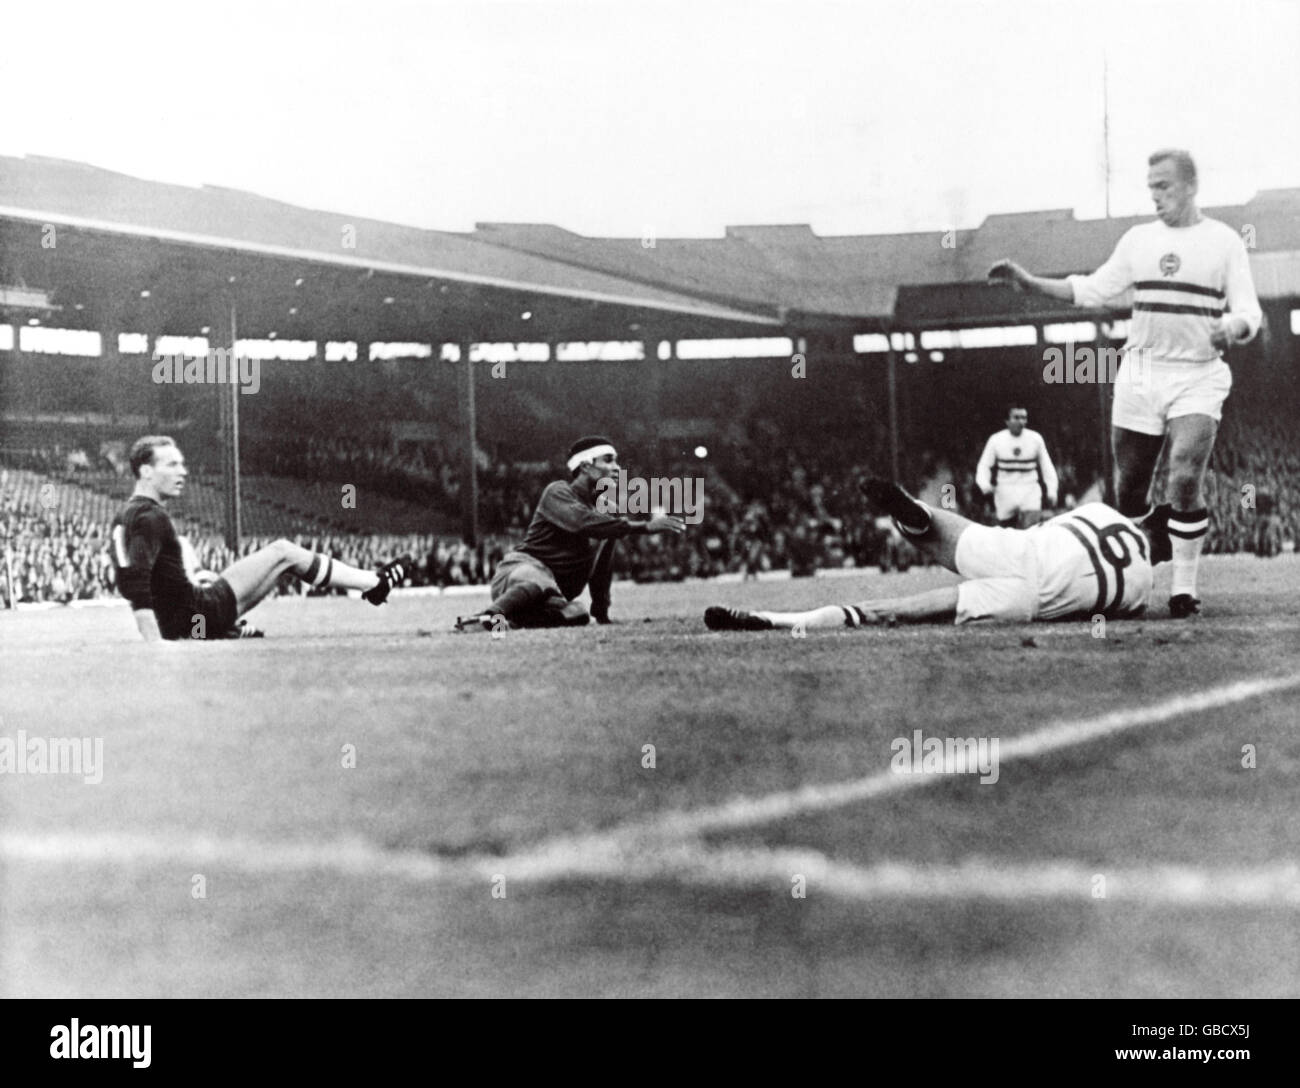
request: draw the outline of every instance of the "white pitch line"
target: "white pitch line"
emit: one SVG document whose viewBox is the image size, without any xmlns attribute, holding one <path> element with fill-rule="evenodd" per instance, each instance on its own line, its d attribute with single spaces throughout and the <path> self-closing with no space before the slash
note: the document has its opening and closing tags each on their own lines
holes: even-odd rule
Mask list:
<svg viewBox="0 0 1300 1088">
<path fill-rule="evenodd" d="M 953 780 L 950 774 L 899 774 L 888 770 L 859 779 L 824 785 L 813 785 L 756 798 L 738 798 L 716 806 L 669 814 L 647 821 L 630 823 L 607 834 L 656 837 L 687 838 L 718 831 L 744 828 L 794 816 L 836 808 L 918 786 Z M 999 743 L 999 765 L 1015 759 L 1031 758 L 1139 727 L 1166 721 L 1180 716 L 1221 708 L 1256 697 L 1300 687 L 1300 675 L 1286 677 L 1258 678 L 1215 687 L 1143 707 L 1119 710 L 1085 719 L 1066 720 Z"/>
<path fill-rule="evenodd" d="M 786 872 L 793 858 L 820 865 L 829 885 L 860 899 L 868 888 L 885 887 L 890 866 L 867 871 L 833 863 L 814 853 L 702 849 L 697 840 L 703 834 L 755 826 L 798 815 L 827 810 L 954 777 L 940 774 L 897 774 L 889 770 L 846 782 L 801 788 L 623 824 L 604 832 L 554 838 L 514 855 L 441 859 L 423 852 L 387 850 L 356 838 L 332 843 L 267 843 L 194 836 L 162 836 L 122 833 L 0 832 L 0 860 L 56 863 L 172 863 L 188 867 L 217 864 L 254 872 L 325 870 L 360 876 L 385 875 L 421 881 L 465 882 L 505 875 L 509 879 L 540 882 L 583 877 L 634 879 L 692 879 L 709 884 L 753 883 L 752 872 Z M 1146 707 L 1125 709 L 1086 719 L 1060 722 L 1001 744 L 999 761 L 1030 758 L 1138 727 L 1227 706 L 1256 697 L 1300 687 L 1299 675 L 1241 681 L 1162 701 Z M 1290 868 L 1280 878 L 1274 870 L 1245 875 L 1246 886 L 1282 887 L 1285 900 L 1297 878 Z M 1166 879 L 1162 887 L 1185 886 L 1191 873 L 1205 890 L 1238 878 L 1169 870 L 1185 875 Z M 1021 897 L 1033 881 L 1012 882 Z M 980 871 L 993 884 L 990 871 Z"/>
<path fill-rule="evenodd" d="M 364 877 L 388 875 L 417 881 L 439 880 L 447 876 L 451 867 L 441 859 L 423 852 L 386 850 L 363 839 L 354 838 L 320 842 L 274 842 L 245 839 L 220 839 L 201 835 L 132 833 L 128 832 L 79 833 L 74 831 L 30 832 L 9 830 L 0 832 L 0 861 L 42 864 L 122 865 L 137 864 L 182 867 L 186 873 L 200 872 L 206 867 L 227 867 L 243 872 L 305 872 L 320 870 Z"/>
<path fill-rule="evenodd" d="M 1017 903 L 1038 900 L 1204 906 L 1300 906 L 1300 864 L 1289 862 L 1251 869 L 1205 869 L 1168 865 L 1117 868 L 1066 861 L 1003 864 L 990 860 L 969 859 L 957 866 L 886 862 L 866 867 L 832 860 L 817 852 L 802 850 L 711 850 L 685 845 L 617 874 L 624 879 L 672 879 L 685 884 L 791 893 L 795 875 L 803 878 L 806 897 L 825 895 L 852 901 L 889 899 L 984 900 Z"/>
<path fill-rule="evenodd" d="M 363 879 L 386 877 L 412 883 L 486 890 L 499 875 L 506 877 L 506 888 L 544 885 L 563 880 L 610 880 L 766 892 L 782 898 L 791 894 L 796 876 L 803 878 L 802 892 L 810 901 L 826 897 L 854 902 L 889 900 L 976 900 L 1006 903 L 1042 901 L 1209 907 L 1281 906 L 1300 908 L 1300 866 L 1293 862 L 1249 869 L 1206 869 L 1165 865 L 1117 868 L 1066 861 L 1003 864 L 992 860 L 970 860 L 954 866 L 887 863 L 865 866 L 835 861 L 810 850 L 709 849 L 687 841 L 640 853 L 623 851 L 608 841 L 603 849 L 526 854 L 510 858 L 481 857 L 441 860 L 420 852 L 386 850 L 356 839 L 322 843 L 275 843 L 204 838 L 7 832 L 0 835 L 0 855 L 7 863 L 176 866 L 186 878 L 197 869 L 211 876 L 223 869 L 285 876 L 320 871 Z"/>
</svg>

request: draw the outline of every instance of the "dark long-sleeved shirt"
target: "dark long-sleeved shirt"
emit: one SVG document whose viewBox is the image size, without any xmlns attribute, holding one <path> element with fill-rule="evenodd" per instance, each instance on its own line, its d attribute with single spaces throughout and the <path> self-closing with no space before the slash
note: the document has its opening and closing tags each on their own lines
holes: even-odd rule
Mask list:
<svg viewBox="0 0 1300 1088">
<path fill-rule="evenodd" d="M 545 488 L 521 544 L 515 550 L 543 564 L 552 572 L 561 590 L 569 600 L 576 598 L 590 582 L 593 605 L 608 604 L 614 540 L 644 530 L 644 524 L 596 510 L 593 493 L 581 484 L 554 481 Z"/>
<path fill-rule="evenodd" d="M 112 550 L 119 590 L 135 610 L 152 610 L 157 618 L 161 635 L 169 639 L 184 637 L 196 610 L 196 593 L 186 574 L 180 542 L 170 517 L 159 503 L 149 497 L 132 496 L 112 522 Z"/>
</svg>

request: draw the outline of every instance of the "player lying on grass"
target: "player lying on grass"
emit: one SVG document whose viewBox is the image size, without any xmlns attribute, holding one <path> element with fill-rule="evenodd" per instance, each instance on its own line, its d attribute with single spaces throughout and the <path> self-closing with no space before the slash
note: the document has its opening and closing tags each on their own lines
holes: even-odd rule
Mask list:
<svg viewBox="0 0 1300 1088">
<path fill-rule="evenodd" d="M 902 533 L 948 568 L 969 579 L 961 584 L 903 597 L 872 600 L 853 605 L 833 605 L 799 613 L 754 612 L 718 607 L 707 608 L 704 622 L 712 630 L 765 630 L 777 628 L 853 627 L 898 623 L 1053 620 L 1101 615 L 1114 619 L 1142 614 L 1152 588 L 1151 540 L 1132 522 L 1101 502 L 1088 504 L 1027 530 L 981 526 L 953 512 L 930 508 L 890 481 L 872 478 L 861 485 L 870 503 L 892 517 Z"/>
<path fill-rule="evenodd" d="M 140 633 L 146 641 L 237 638 L 258 634 L 236 620 L 273 592 L 282 574 L 290 571 L 312 586 L 361 590 L 369 602 L 379 606 L 412 567 L 408 556 L 393 560 L 377 573 L 356 569 L 282 539 L 234 562 L 208 585 L 194 585 L 187 572 L 181 539 L 163 504 L 182 493 L 187 473 L 183 457 L 172 438 L 165 436 L 145 436 L 135 442 L 130 452 L 130 464 L 137 481 L 132 495 L 112 524 L 112 549 L 119 591 L 130 601 Z"/>
<path fill-rule="evenodd" d="M 616 539 L 633 534 L 684 533 L 684 520 L 668 514 L 655 514 L 647 521 L 635 521 L 596 509 L 600 481 L 620 475 L 616 449 L 606 437 L 588 436 L 572 444 L 567 461 L 570 480 L 552 482 L 545 487 L 522 543 L 503 557 L 491 584 L 492 602 L 483 613 L 457 618 L 455 631 L 493 629 L 505 623 L 513 627 L 585 626 L 591 618 L 602 624 L 609 622 L 610 588 Z M 591 613 L 574 599 L 590 587 Z"/>
</svg>

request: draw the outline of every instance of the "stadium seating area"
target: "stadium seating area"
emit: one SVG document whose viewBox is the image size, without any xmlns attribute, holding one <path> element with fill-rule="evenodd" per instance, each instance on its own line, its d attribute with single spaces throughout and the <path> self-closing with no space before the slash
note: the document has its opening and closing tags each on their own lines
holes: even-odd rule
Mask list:
<svg viewBox="0 0 1300 1088">
<path fill-rule="evenodd" d="M 1246 551 L 1269 557 L 1300 540 L 1300 448 L 1294 428 L 1276 420 L 1248 427 L 1230 414 L 1225 419 L 1217 442 L 1207 489 L 1207 504 L 1211 513 L 1211 527 L 1205 550 L 1220 553 Z"/>
<path fill-rule="evenodd" d="M 22 469 L 0 468 L 0 539 L 7 562 L 0 566 L 0 600 L 10 600 L 10 578 L 17 602 L 67 602 L 114 595 L 115 577 L 109 554 L 109 526 L 123 499 L 89 486 Z M 357 533 L 322 531 L 299 521 L 280 522 L 268 531 L 255 517 L 239 553 L 245 555 L 282 536 L 357 566 L 373 569 L 394 555 L 408 552 L 425 558 L 413 584 L 461 584 L 483 580 L 483 561 L 474 550 L 431 534 Z M 192 540 L 201 567 L 219 572 L 237 558 L 215 530 L 221 515 L 221 495 L 213 486 L 201 484 L 189 487 L 183 509 L 172 510 L 178 529 Z M 280 588 L 280 593 L 301 593 L 305 589 L 297 580 L 287 576 Z M 245 517 L 260 507 L 257 502 L 245 504 Z"/>
<path fill-rule="evenodd" d="M 637 537 L 623 543 L 619 575 L 645 582 L 788 569 L 798 576 L 825 567 L 876 565 L 892 558 L 897 543 L 873 521 L 854 485 L 855 478 L 887 463 L 887 438 L 882 422 L 829 425 L 823 433 L 754 411 L 743 424 L 734 418 L 705 459 L 686 452 L 681 443 L 648 437 L 625 445 L 621 459 L 631 472 L 703 480 L 706 517 L 681 538 Z M 523 534 L 541 489 L 559 474 L 555 466 L 516 464 L 502 455 L 479 472 L 480 522 L 486 537 L 476 550 L 454 539 L 460 483 L 454 457 L 436 440 L 411 445 L 399 456 L 384 436 L 313 436 L 300 439 L 250 438 L 243 488 L 245 552 L 281 536 L 370 568 L 401 551 L 421 557 L 416 584 L 470 584 L 488 581 L 498 559 Z M 107 526 L 130 488 L 112 444 L 64 438 L 41 447 L 7 448 L 0 457 L 0 512 L 15 594 L 21 601 L 70 601 L 113 593 L 112 567 L 106 560 Z M 1223 424 L 1206 487 L 1212 520 L 1206 551 L 1274 554 L 1300 541 L 1300 442 L 1268 400 L 1242 389 Z M 924 428 L 924 448 L 914 453 L 915 432 L 902 473 L 904 484 L 935 501 L 943 483 L 954 484 L 957 509 L 987 521 L 991 512 L 973 483 L 976 454 L 991 428 L 989 408 L 948 416 L 945 428 Z M 1031 423 L 1045 432 L 1060 475 L 1062 503 L 1082 501 L 1098 482 L 1100 460 L 1095 420 L 1085 415 L 1031 410 Z M 173 506 L 177 522 L 194 542 L 203 566 L 218 571 L 235 558 L 220 540 L 225 501 L 217 475 L 200 470 L 213 459 L 196 444 L 185 496 Z M 359 485 L 354 504 L 344 499 L 345 484 Z M 10 572 L 0 569 L 0 586 L 8 596 Z M 301 592 L 301 585 L 289 577 L 281 591 Z"/>
</svg>

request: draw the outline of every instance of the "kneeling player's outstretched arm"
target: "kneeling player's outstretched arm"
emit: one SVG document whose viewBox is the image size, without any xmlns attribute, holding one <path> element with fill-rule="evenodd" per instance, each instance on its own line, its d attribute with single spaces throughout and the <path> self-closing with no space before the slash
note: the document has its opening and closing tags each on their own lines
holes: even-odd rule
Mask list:
<svg viewBox="0 0 1300 1088">
<path fill-rule="evenodd" d="M 139 609 L 132 611 L 139 631 L 146 642 L 162 642 L 162 638 L 155 613 L 150 609 Z"/>
<path fill-rule="evenodd" d="M 607 624 L 611 622 L 609 615 L 614 552 L 616 547 L 616 539 L 605 539 L 600 545 L 588 584 L 591 598 L 590 616 L 599 624 Z"/>
</svg>

